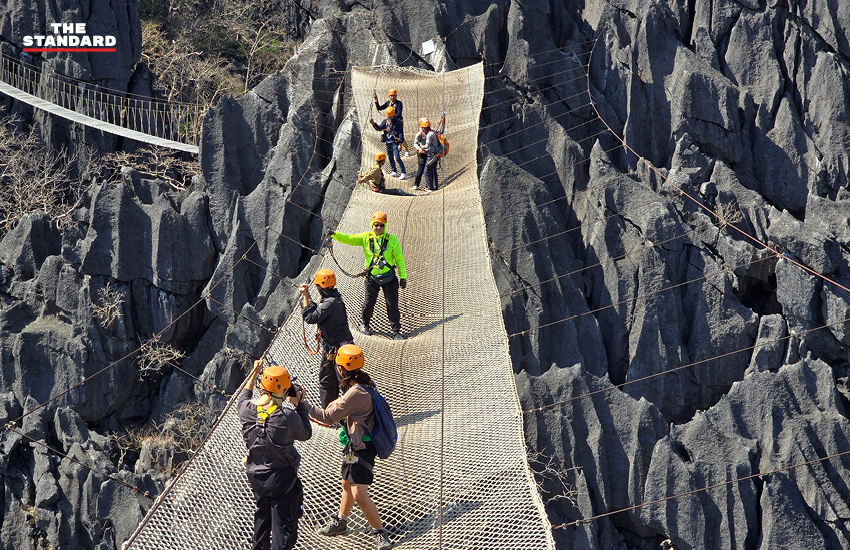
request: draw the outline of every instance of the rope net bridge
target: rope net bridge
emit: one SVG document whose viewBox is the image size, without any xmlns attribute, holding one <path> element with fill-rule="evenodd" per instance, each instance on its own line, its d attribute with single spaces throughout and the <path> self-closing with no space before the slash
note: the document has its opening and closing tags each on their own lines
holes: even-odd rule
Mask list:
<svg viewBox="0 0 850 550">
<path fill-rule="evenodd" d="M 0 92 L 32 106 L 79 124 L 138 141 L 194 154 L 198 153 L 198 142 L 203 114 L 201 106 L 165 101 L 106 89 L 61 75 L 50 70 L 29 65 L 0 52 Z"/>
<path fill-rule="evenodd" d="M 530 550 L 554 548 L 550 526 L 526 459 L 520 405 L 516 393 L 499 298 L 491 270 L 476 172 L 478 117 L 483 101 L 483 66 L 479 65 L 439 75 L 395 67 L 354 68 L 352 84 L 363 139 L 362 164 L 370 167 L 376 152 L 385 150 L 368 122 L 370 114 L 377 120 L 371 92 L 396 88 L 406 108 L 405 134 L 411 147 L 419 116 L 427 116 L 436 124 L 445 106 L 451 154 L 442 161 L 441 191 L 422 197 L 397 197 L 374 193 L 358 185 L 336 230 L 347 233 L 368 231 L 371 214 L 380 209 L 389 215 L 389 230 L 402 242 L 409 278 L 407 289 L 399 292 L 405 341 L 393 341 L 381 295 L 370 327 L 377 333 L 369 337 L 357 333 L 364 294 L 363 281 L 338 274 L 338 286 L 345 299 L 355 343 L 364 349 L 367 369 L 391 405 L 399 427 L 399 444 L 389 460 L 378 460 L 371 493 L 398 549 Z M 241 460 L 246 455 L 233 396 L 207 443 L 157 500 L 126 547 L 134 549 L 247 548 L 250 544 L 255 506 Z M 352 513 L 347 536 L 327 537 L 314 533 L 339 508 L 341 456 L 337 430 L 315 426 L 311 440 L 297 444 L 303 458 L 299 474 L 305 486 L 305 512 L 300 524 L 298 549 L 374 549 L 374 539 L 357 506 Z M 318 403 L 318 357 L 309 355 L 302 344 L 300 307 L 296 309 L 280 329 L 267 354 L 297 375 L 311 402 Z M 335 245 L 336 259 L 349 271 L 362 270 L 363 254 L 359 247 Z M 327 254 L 321 267 L 338 270 Z M 408 175 L 415 173 L 415 157 L 409 157 Z M 407 184 L 388 177 L 388 187 Z"/>
</svg>

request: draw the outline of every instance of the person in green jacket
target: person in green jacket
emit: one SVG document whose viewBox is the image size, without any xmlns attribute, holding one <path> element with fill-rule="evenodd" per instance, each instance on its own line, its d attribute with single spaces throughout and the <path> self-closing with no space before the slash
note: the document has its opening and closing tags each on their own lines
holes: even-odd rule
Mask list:
<svg viewBox="0 0 850 550">
<path fill-rule="evenodd" d="M 375 212 L 371 219 L 372 231 L 350 235 L 332 231 L 330 237 L 343 244 L 363 247 L 367 272 L 365 280 L 365 297 L 362 309 L 362 322 L 358 330 L 365 335 L 373 334 L 369 327 L 379 291 L 383 290 L 388 318 L 396 340 L 402 340 L 399 307 L 399 288 L 405 289 L 407 278 L 401 246 L 395 236 L 388 233 L 386 229 L 388 217 L 384 212 Z M 394 272 L 398 268 L 398 275 Z"/>
</svg>

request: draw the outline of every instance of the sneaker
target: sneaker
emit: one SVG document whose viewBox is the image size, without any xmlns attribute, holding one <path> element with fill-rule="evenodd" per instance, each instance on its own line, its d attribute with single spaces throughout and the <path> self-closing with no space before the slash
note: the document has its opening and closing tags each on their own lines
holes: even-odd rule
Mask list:
<svg viewBox="0 0 850 550">
<path fill-rule="evenodd" d="M 418 190 L 419 188 L 419 186 L 417 185 L 415 185 L 411 188 L 414 190 Z"/>
<path fill-rule="evenodd" d="M 388 550 L 393 546 L 385 530 L 383 529 L 379 529 L 374 531 L 375 536 L 376 550 Z"/>
<path fill-rule="evenodd" d="M 372 332 L 366 323 L 361 323 L 359 327 L 359 331 L 364 335 L 368 335 L 366 336 L 372 335 Z"/>
<path fill-rule="evenodd" d="M 399 332 L 395 332 L 393 338 L 395 340 L 403 340 L 406 338 Z"/>
<path fill-rule="evenodd" d="M 400 180 L 405 180 L 407 178 L 407 174 L 406 173 L 402 173 L 399 177 Z"/>
<path fill-rule="evenodd" d="M 328 536 L 333 536 L 343 534 L 347 532 L 347 521 L 338 518 L 340 517 L 334 516 L 323 526 L 317 530 L 317 533 Z M 384 548 L 388 548 L 391 546 L 387 546 Z M 386 542 L 389 542 L 388 538 Z"/>
<path fill-rule="evenodd" d="M 429 189 L 427 189 L 421 194 L 426 195 L 427 195 L 431 193 L 431 190 Z"/>
<path fill-rule="evenodd" d="M 392 177 L 398 177 L 399 174 L 397 172 L 393 171 L 392 171 L 390 175 Z"/>
<path fill-rule="evenodd" d="M 405 157 L 409 157 L 410 156 L 410 152 L 409 151 L 405 151 L 404 154 Z"/>
</svg>

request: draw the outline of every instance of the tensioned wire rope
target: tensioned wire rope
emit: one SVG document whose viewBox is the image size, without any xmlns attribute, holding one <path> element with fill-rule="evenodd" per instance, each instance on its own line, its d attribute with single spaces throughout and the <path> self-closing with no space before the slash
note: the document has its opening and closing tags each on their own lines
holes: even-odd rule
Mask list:
<svg viewBox="0 0 850 550">
<path fill-rule="evenodd" d="M 846 287 L 823 275 L 818 273 L 775 249 L 776 248 L 770 246 L 733 225 L 727 220 L 698 201 L 694 199 L 678 186 L 671 184 L 683 195 L 697 204 L 701 208 L 717 218 L 720 223 L 720 228 L 727 227 L 731 225 L 733 229 L 746 236 L 765 249 L 769 250 L 774 255 L 769 257 L 783 257 L 793 264 L 819 277 L 825 281 L 830 282 L 846 291 L 850 292 Z M 509 338 L 525 334 L 531 333 L 546 327 L 555 325 L 590 313 L 595 312 L 622 304 L 642 297 L 635 297 L 609 306 L 603 306 L 592 311 L 574 315 L 555 321 L 541 325 L 535 328 L 517 332 L 509 335 Z M 607 124 L 601 116 L 592 101 L 591 104 L 597 114 L 597 118 L 605 124 L 607 131 L 611 133 L 620 143 L 625 148 L 637 156 L 640 160 L 644 160 L 633 149 L 629 148 L 625 141 L 619 138 Z M 645 162 L 664 182 L 670 183 L 664 175 L 647 162 Z M 590 94 L 589 69 L 587 78 L 588 86 L 587 93 Z M 661 290 L 671 289 L 686 283 L 680 283 Z M 650 187 L 639 184 L 646 189 L 658 193 Z M 755 261 L 762 261 L 764 258 L 747 263 L 755 263 Z M 703 278 L 687 281 L 694 282 Z M 588 268 L 597 266 L 587 266 Z"/>
<path fill-rule="evenodd" d="M 549 53 L 557 52 L 578 57 L 589 55 L 589 51 L 578 53 L 574 51 L 592 45 L 594 41 L 594 39 L 579 43 L 553 49 L 538 53 L 530 54 L 525 54 L 530 58 L 532 58 Z M 527 68 L 533 70 L 546 65 L 565 61 L 565 59 L 558 59 L 547 62 L 532 65 Z M 507 60 L 495 62 L 486 62 L 486 59 L 483 63 L 483 68 L 504 64 Z M 492 75 L 483 77 L 485 81 L 497 78 L 507 78 L 507 75 L 501 74 Z M 339 75 L 350 74 L 350 69 L 344 70 L 333 70 L 334 73 Z M 330 77 L 314 77 L 318 80 L 331 80 L 345 77 L 339 77 L 334 76 Z M 523 82 L 531 82 L 547 77 L 539 77 L 541 78 L 531 79 Z M 485 91 L 484 94 L 497 93 L 494 91 Z"/>
<path fill-rule="evenodd" d="M 18 431 L 13 426 L 29 415 L 42 409 L 49 404 L 59 399 L 84 385 L 89 381 L 110 369 L 125 360 L 130 358 L 146 349 L 152 342 L 156 342 L 165 332 L 196 307 L 208 299 L 220 304 L 220 302 L 212 297 L 212 292 L 231 275 L 237 266 L 242 260 L 247 259 L 247 255 L 257 244 L 262 235 L 259 235 L 249 246 L 240 258 L 222 275 L 220 279 L 211 286 L 208 292 L 179 315 L 137 349 L 128 353 L 96 372 L 86 377 L 78 383 L 73 385 L 30 410 L 24 413 L 17 418 L 9 421 L 5 426 L 6 430 Z M 271 225 L 278 216 L 283 213 L 288 204 L 296 204 L 292 201 L 297 189 L 301 187 L 308 173 L 313 170 L 321 175 L 321 170 L 314 169 L 313 162 L 318 144 L 314 141 L 313 153 L 308 161 L 308 168 L 304 172 L 290 195 L 275 215 L 271 217 L 271 222 L 263 230 L 261 234 L 265 234 L 269 230 Z M 101 473 L 89 466 L 82 465 L 97 473 L 124 485 L 129 485 L 118 478 Z M 315 105 L 310 101 L 311 110 L 316 126 L 316 135 L 319 131 L 318 119 L 315 112 Z M 174 479 L 179 478 L 191 462 L 192 457 L 183 464 L 181 471 L 177 473 Z M 293 75 L 304 84 L 293 69 Z M 142 494 L 137 487 L 133 487 L 134 492 Z M 247 319 L 257 325 L 257 323 L 241 315 L 242 319 Z M 290 287 L 297 288 L 297 285 L 290 283 Z M 160 496 L 169 490 L 169 486 Z M 201 380 L 197 377 L 189 375 L 196 379 Z M 210 433 L 215 430 L 215 425 Z M 179 369 L 182 373 L 186 371 Z M 205 444 L 206 438 L 201 446 Z M 293 56 L 290 60 L 296 58 Z M 216 424 L 220 421 L 221 416 Z"/>
<path fill-rule="evenodd" d="M 788 339 L 797 338 L 805 334 L 850 321 L 848 319 L 804 331 L 793 331 L 785 337 L 758 342 L 752 346 L 719 355 L 612 386 L 522 412 L 527 415 L 603 392 L 620 389 L 624 386 L 685 369 L 690 367 Z M 588 523 L 612 515 L 667 501 L 753 478 L 765 476 L 848 454 L 850 450 L 768 472 L 764 472 L 662 498 L 568 523 L 552 527 L 556 529 Z M 786 260 L 814 276 L 819 277 L 825 282 L 830 282 L 843 289 L 849 290 L 840 284 L 782 253 L 737 227 L 731 226 L 738 232 L 774 254 L 755 261 L 777 258 L 781 261 Z M 689 195 L 677 185 L 671 183 L 681 194 L 715 217 L 721 222 L 720 229 L 731 224 L 721 215 L 713 211 Z M 593 108 L 606 127 L 617 140 L 621 142 L 623 147 L 637 156 L 639 160 L 644 160 L 639 154 L 626 144 L 625 140 L 616 135 L 600 115 L 594 103 Z M 648 162 L 643 162 L 666 183 L 670 183 L 663 174 Z M 695 282 L 692 280 L 662 289 L 658 292 Z M 695 280 L 700 280 L 725 271 L 733 271 L 739 267 L 724 270 Z M 589 96 L 590 94 L 590 73 L 588 69 L 587 78 Z M 594 312 L 604 308 L 569 317 L 569 319 Z M 531 332 L 528 330 L 509 335 L 509 337 Z M 641 299 L 653 293 L 637 296 L 632 299 Z M 604 307 L 614 307 L 630 300 Z M 564 320 L 537 327 L 550 326 Z M 747 262 L 747 266 L 756 262 Z"/>
<path fill-rule="evenodd" d="M 756 473 L 726 481 L 657 499 L 617 510 L 610 511 L 587 518 L 581 519 L 571 522 L 552 526 L 552 530 L 559 529 L 564 529 L 571 526 L 577 526 L 594 522 L 609 516 L 642 508 L 648 506 L 665 502 L 702 492 L 756 478 L 760 478 L 829 460 L 850 454 L 850 450 L 847 450 L 822 457 L 765 472 Z"/>
<path fill-rule="evenodd" d="M 621 389 L 623 387 L 675 372 L 691 368 L 709 362 L 733 356 L 740 353 L 751 351 L 774 344 L 793 339 L 818 331 L 850 322 L 850 317 L 842 320 L 809 329 L 798 331 L 792 331 L 788 335 L 771 339 L 757 340 L 754 345 L 716 355 L 683 365 L 616 384 L 587 392 L 582 394 L 529 409 L 523 410 L 523 414 L 531 414 L 543 411 L 581 399 L 595 395 Z"/>
<path fill-rule="evenodd" d="M 591 97 L 591 104 L 598 117 L 603 123 L 614 138 L 628 151 L 637 157 L 638 162 L 642 162 L 664 182 L 670 185 L 679 192 L 681 196 L 692 202 L 698 207 L 717 219 L 721 223 L 721 227 L 730 228 L 745 238 L 777 255 L 781 255 L 780 251 L 735 225 L 718 213 L 712 210 L 700 201 L 690 195 L 674 182 L 672 182 L 659 170 L 651 163 L 647 161 L 610 127 L 601 115 L 592 100 L 589 70 L 587 76 L 587 92 Z M 802 270 L 849 293 L 850 289 L 834 280 L 799 262 L 785 255 L 785 259 Z M 592 59 L 592 54 L 596 46 L 594 42 L 594 47 L 591 51 L 591 58 L 588 68 Z M 602 33 L 596 39 L 597 43 Z M 652 192 L 657 192 L 648 187 Z M 607 28 L 605 32 L 611 32 Z"/>
</svg>

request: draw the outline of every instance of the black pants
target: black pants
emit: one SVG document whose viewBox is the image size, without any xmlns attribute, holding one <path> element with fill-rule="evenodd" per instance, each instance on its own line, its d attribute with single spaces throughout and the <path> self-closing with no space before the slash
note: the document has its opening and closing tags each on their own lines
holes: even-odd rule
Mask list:
<svg viewBox="0 0 850 550">
<path fill-rule="evenodd" d="M 247 475 L 253 490 L 257 507 L 254 517 L 254 531 L 252 541 L 252 550 L 290 550 L 295 547 L 297 540 L 298 519 L 303 515 L 303 485 L 297 477 L 289 492 L 281 494 L 292 484 L 292 477 L 296 475 L 294 468 L 290 467 Z M 272 539 L 270 544 L 269 538 L 270 534 Z"/>
<path fill-rule="evenodd" d="M 365 297 L 362 310 L 362 322 L 368 326 L 372 318 L 379 291 L 382 288 L 386 304 L 387 316 L 392 328 L 393 332 L 398 333 L 401 331 L 399 307 L 398 305 L 399 291 L 399 285 L 398 278 L 394 277 L 390 282 L 383 286 L 378 285 L 372 281 L 370 277 L 366 277 L 365 282 Z"/>
<path fill-rule="evenodd" d="M 414 186 L 419 187 L 420 183 L 425 170 L 427 159 L 427 154 L 417 154 L 418 160 L 418 168 L 415 177 Z"/>
<path fill-rule="evenodd" d="M 425 179 L 426 183 L 426 187 L 430 190 L 435 191 L 438 189 L 438 179 L 437 172 L 436 161 L 433 156 L 428 160 L 434 160 L 434 162 L 430 165 L 426 162 L 424 170 Z"/>
<path fill-rule="evenodd" d="M 339 397 L 339 377 L 335 362 L 335 348 L 329 344 L 323 343 L 321 352 L 322 356 L 319 373 L 320 397 L 322 408 L 327 408 L 328 405 Z"/>
</svg>

